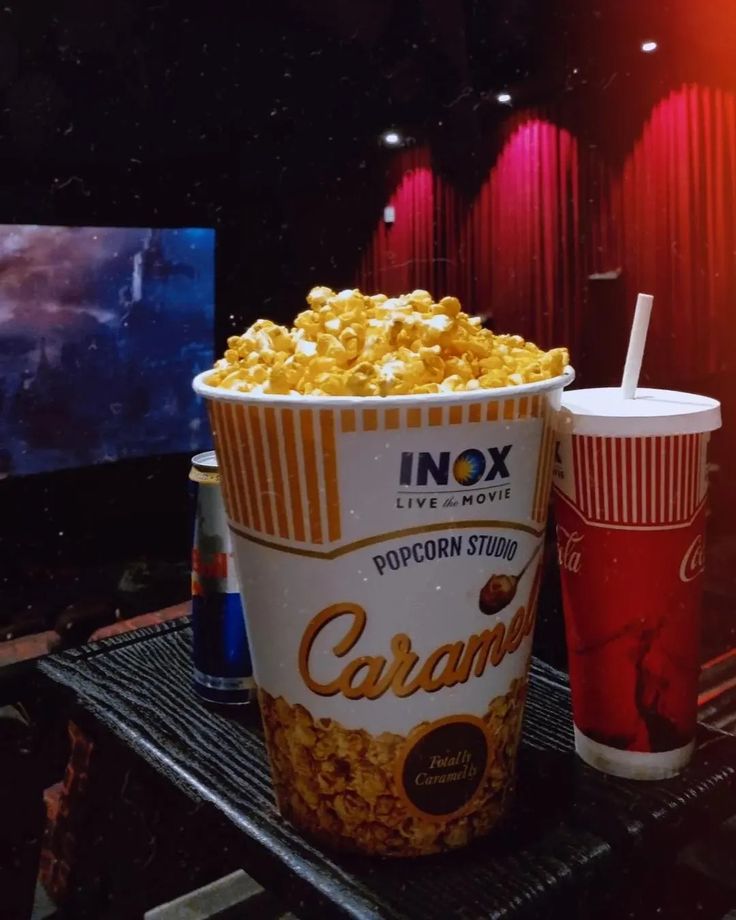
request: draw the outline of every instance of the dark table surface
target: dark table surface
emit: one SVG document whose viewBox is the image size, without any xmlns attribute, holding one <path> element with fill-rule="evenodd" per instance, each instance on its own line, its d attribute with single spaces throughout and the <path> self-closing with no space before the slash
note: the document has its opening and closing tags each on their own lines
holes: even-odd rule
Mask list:
<svg viewBox="0 0 736 920">
<path fill-rule="evenodd" d="M 241 845 L 245 867 L 265 886 L 280 891 L 302 916 L 454 918 L 552 916 L 616 891 L 645 858 L 663 861 L 705 828 L 736 813 L 736 737 L 701 725 L 698 750 L 690 769 L 676 779 L 655 783 L 635 783 L 606 776 L 583 765 L 574 755 L 569 690 L 564 673 L 533 659 L 519 764 L 518 794 L 505 824 L 487 839 L 448 855 L 409 860 L 344 857 L 312 845 L 281 819 L 275 808 L 261 728 L 255 708 L 229 716 L 206 708 L 190 687 L 191 627 L 185 618 L 51 656 L 38 665 L 46 680 L 67 689 L 81 708 L 192 800 L 215 808 L 232 826 Z"/>
</svg>

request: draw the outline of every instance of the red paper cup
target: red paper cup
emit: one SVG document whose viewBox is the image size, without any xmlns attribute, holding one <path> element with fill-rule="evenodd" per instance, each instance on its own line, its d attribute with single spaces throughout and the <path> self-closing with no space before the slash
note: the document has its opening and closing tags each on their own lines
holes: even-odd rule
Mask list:
<svg viewBox="0 0 736 920">
<path fill-rule="evenodd" d="M 707 484 L 706 455 L 709 432 L 721 426 L 719 402 L 692 394 L 639 388 L 636 399 L 624 400 L 616 387 L 574 391 L 564 397 L 553 484 L 577 753 L 585 762 L 607 773 L 635 779 L 662 779 L 676 774 L 688 763 L 694 746 L 699 665 L 700 615 L 704 561 L 704 531 Z"/>
</svg>

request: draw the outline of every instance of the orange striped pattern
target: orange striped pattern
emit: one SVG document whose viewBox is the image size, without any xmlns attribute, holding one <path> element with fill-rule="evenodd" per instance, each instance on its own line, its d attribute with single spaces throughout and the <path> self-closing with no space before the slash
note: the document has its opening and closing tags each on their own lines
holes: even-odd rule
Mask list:
<svg viewBox="0 0 736 920">
<path fill-rule="evenodd" d="M 421 407 L 393 408 L 382 410 L 371 408 L 342 410 L 340 414 L 340 430 L 344 433 L 364 431 L 392 430 L 450 426 L 487 421 L 511 421 L 539 417 L 547 403 L 543 396 L 538 395 L 507 399 L 497 399 L 445 406 L 427 405 Z"/>
<path fill-rule="evenodd" d="M 325 492 L 327 496 L 333 496 L 335 500 L 328 500 L 327 506 L 328 528 L 328 540 L 332 542 L 340 538 L 339 502 L 336 500 L 338 495 L 338 485 L 337 462 L 334 426 L 334 413 L 330 410 L 321 410 L 319 414 L 323 457 L 324 462 Z"/>
<path fill-rule="evenodd" d="M 234 525 L 262 534 L 302 543 L 323 544 L 340 540 L 342 530 L 336 440 L 336 431 L 355 430 L 355 415 L 346 417 L 346 411 L 298 409 L 242 404 L 224 401 L 207 403 L 222 477 L 223 496 L 230 519 Z"/>
<path fill-rule="evenodd" d="M 556 435 L 554 423 L 556 417 L 546 403 L 543 409 L 543 425 L 541 439 L 540 452 L 532 504 L 532 519 L 540 524 L 546 520 L 550 493 L 554 460 L 554 452 Z"/>
<path fill-rule="evenodd" d="M 247 406 L 246 422 L 250 429 L 250 437 L 257 475 L 255 480 L 258 485 L 256 489 L 256 495 L 262 517 L 264 523 L 263 528 L 266 533 L 274 533 L 272 509 L 271 504 L 272 494 L 267 476 L 259 409 L 254 405 Z"/>
<path fill-rule="evenodd" d="M 341 411 L 341 418 L 342 432 L 347 433 L 354 432 L 356 429 L 356 414 L 355 410 L 349 409 Z"/>
<path fill-rule="evenodd" d="M 378 424 L 378 409 L 368 409 L 363 412 L 363 431 L 373 431 L 377 430 Z"/>
<path fill-rule="evenodd" d="M 285 491 L 282 470 L 281 452 L 279 442 L 275 410 L 271 407 L 266 407 L 264 412 L 268 451 L 270 466 L 273 471 L 274 481 L 274 491 L 273 495 L 279 534 L 288 533 L 286 513 Z"/>
<path fill-rule="evenodd" d="M 337 439 L 339 435 L 438 427 L 493 421 L 504 422 L 545 416 L 543 449 L 546 458 L 552 447 L 547 399 L 542 395 L 527 397 L 483 399 L 452 405 L 431 405 L 385 408 L 372 406 L 353 408 L 293 408 L 226 401 L 208 402 L 208 409 L 221 468 L 223 495 L 231 523 L 243 530 L 288 541 L 317 545 L 332 544 L 342 538 Z M 535 520 L 544 521 L 542 500 L 551 463 L 538 471 Z"/>
<path fill-rule="evenodd" d="M 303 506 L 302 489 L 300 478 L 299 460 L 297 454 L 297 441 L 294 418 L 294 411 L 290 409 L 284 409 L 282 415 L 282 425 L 287 461 L 287 473 L 289 485 L 289 492 L 291 515 L 294 528 L 294 539 L 302 543 L 306 540 L 305 525 L 303 514 Z"/>
<path fill-rule="evenodd" d="M 247 514 L 251 516 L 257 529 L 261 528 L 261 516 L 255 486 L 255 481 L 250 472 L 254 467 L 255 462 L 253 454 L 251 438 L 247 422 L 247 413 L 243 410 L 239 412 L 235 412 L 235 406 L 230 404 L 225 411 L 232 416 L 236 432 L 236 443 L 240 461 L 240 465 L 238 469 L 242 481 L 246 482 L 246 490 L 236 489 L 233 484 L 233 494 L 241 514 Z"/>
<path fill-rule="evenodd" d="M 313 419 L 313 414 L 311 410 L 299 410 L 301 440 L 305 474 L 310 538 L 312 543 L 322 543 L 322 529 L 319 502 L 319 490 L 317 466 L 317 454 L 315 446 Z"/>
<path fill-rule="evenodd" d="M 386 409 L 384 420 L 384 426 L 386 430 L 397 430 L 400 426 L 400 414 L 399 409 L 396 408 Z"/>
</svg>

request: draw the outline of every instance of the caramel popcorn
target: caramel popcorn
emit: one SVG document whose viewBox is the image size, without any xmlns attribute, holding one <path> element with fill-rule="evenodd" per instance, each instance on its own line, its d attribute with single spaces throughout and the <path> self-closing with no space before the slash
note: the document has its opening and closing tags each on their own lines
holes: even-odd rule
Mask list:
<svg viewBox="0 0 736 920">
<path fill-rule="evenodd" d="M 513 788 L 514 763 L 521 725 L 527 681 L 515 678 L 508 693 L 491 701 L 483 718 L 492 742 L 487 776 L 472 802 L 472 810 L 457 817 L 444 818 L 420 817 L 409 809 L 398 791 L 395 770 L 401 749 L 429 723 L 416 725 L 407 737 L 387 731 L 375 736 L 362 729 L 350 730 L 331 718 L 314 719 L 302 705 L 289 705 L 282 697 L 274 698 L 260 688 L 259 696 L 272 767 L 276 795 L 281 813 L 298 827 L 333 848 L 379 855 L 410 856 L 424 855 L 466 845 L 470 840 L 488 832 L 501 816 Z"/>
<path fill-rule="evenodd" d="M 517 335 L 497 335 L 481 327 L 479 318 L 464 313 L 456 297 L 444 297 L 436 304 L 429 293 L 420 289 L 391 299 L 381 294 L 366 296 L 356 289 L 337 293 L 326 287 L 314 287 L 307 296 L 308 309 L 298 315 L 291 330 L 261 318 L 241 336 L 230 336 L 227 349 L 206 381 L 210 385 L 239 391 L 281 395 L 348 396 L 383 396 L 461 391 L 504 387 L 544 380 L 561 375 L 569 361 L 566 348 L 556 348 L 546 353 Z"/>
</svg>

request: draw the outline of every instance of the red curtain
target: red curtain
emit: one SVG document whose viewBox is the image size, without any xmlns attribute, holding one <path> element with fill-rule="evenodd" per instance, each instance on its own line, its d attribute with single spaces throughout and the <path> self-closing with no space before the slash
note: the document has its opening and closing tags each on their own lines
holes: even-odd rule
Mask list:
<svg viewBox="0 0 736 920">
<path fill-rule="evenodd" d="M 395 219 L 393 224 L 386 223 L 382 213 L 372 238 L 363 253 L 358 271 L 357 285 L 365 292 L 396 295 L 420 288 L 432 289 L 435 250 L 434 235 L 434 201 L 433 178 L 428 151 L 422 147 L 398 152 L 389 177 L 389 194 L 385 203 L 394 209 Z"/>
<path fill-rule="evenodd" d="M 685 86 L 671 93 L 654 108 L 612 188 L 612 199 L 620 198 L 620 213 L 610 218 L 619 222 L 627 308 L 632 309 L 637 290 L 647 290 L 657 295 L 645 368 L 654 385 L 682 386 L 699 383 L 733 365 L 736 272 L 736 98 L 732 93 L 700 86 Z"/>
<path fill-rule="evenodd" d="M 465 232 L 472 288 L 469 304 L 476 312 L 490 314 L 495 330 L 520 334 L 546 347 L 562 344 L 575 345 L 580 323 L 583 287 L 579 211 L 578 144 L 569 132 L 535 116 L 520 116 L 507 127 L 505 143 L 473 205 Z"/>
<path fill-rule="evenodd" d="M 711 576 L 732 584 L 734 552 L 719 536 L 732 535 L 736 506 L 736 480 L 727 474 L 736 452 L 736 116 L 736 94 L 700 84 L 679 86 L 654 106 L 638 132 L 629 124 L 622 136 L 612 112 L 598 111 L 599 128 L 586 119 L 586 142 L 581 146 L 570 132 L 533 113 L 517 116 L 504 126 L 500 152 L 475 198 L 468 203 L 452 185 L 432 174 L 428 151 L 401 152 L 395 163 L 400 178 L 391 177 L 389 201 L 396 209 L 396 224 L 390 229 L 380 223 L 360 265 L 360 281 L 365 288 L 394 294 L 423 286 L 438 296 L 455 293 L 470 311 L 490 314 L 494 329 L 521 333 L 544 347 L 568 344 L 582 386 L 617 382 L 624 358 L 629 321 L 638 290 L 655 294 L 655 305 L 642 376 L 647 385 L 706 393 L 721 399 L 724 425 L 713 437 L 709 460 L 722 470 L 712 475 L 712 531 Z M 590 281 L 590 273 L 611 273 L 620 268 L 620 279 Z"/>
<path fill-rule="evenodd" d="M 380 220 L 361 261 L 358 283 L 367 290 L 396 294 L 423 286 L 436 295 L 457 294 L 469 311 L 489 314 L 496 330 L 518 332 L 545 347 L 565 343 L 574 355 L 610 349 L 612 363 L 623 359 L 625 325 L 639 289 L 654 292 L 656 303 L 644 371 L 652 385 L 713 389 L 713 377 L 733 370 L 736 329 L 731 320 L 736 282 L 736 96 L 721 90 L 692 85 L 676 89 L 654 107 L 632 148 L 615 163 L 606 159 L 606 147 L 586 146 L 583 156 L 572 133 L 532 113 L 517 115 L 506 124 L 499 154 L 474 200 L 468 203 L 452 185 L 433 174 L 426 148 L 398 152 L 393 163 L 386 203 L 395 208 L 395 223 L 390 227 Z M 622 269 L 622 279 L 601 302 L 600 288 L 591 296 L 587 274 Z M 615 339 L 605 333 L 606 323 L 618 330 Z"/>
<path fill-rule="evenodd" d="M 436 248 L 432 284 L 428 289 L 438 298 L 448 295 L 457 296 L 468 312 L 475 312 L 475 279 L 472 274 L 473 266 L 468 251 L 471 240 L 466 231 L 467 219 L 470 202 L 454 185 L 440 176 L 434 175 L 434 184 Z"/>
<path fill-rule="evenodd" d="M 586 151 L 586 155 L 581 160 L 581 193 L 582 207 L 581 222 L 584 229 L 583 244 L 586 273 L 591 274 L 617 272 L 622 269 L 623 262 L 621 232 L 621 185 L 616 180 L 617 171 L 596 149 Z"/>
<path fill-rule="evenodd" d="M 723 90 L 690 84 L 672 92 L 655 106 L 620 170 L 611 171 L 608 199 L 614 204 L 609 212 L 599 214 L 599 226 L 606 226 L 610 242 L 617 240 L 618 254 L 610 256 L 623 266 L 623 307 L 630 317 L 638 290 L 655 293 L 655 303 L 643 369 L 644 382 L 648 385 L 706 393 L 722 400 L 723 428 L 713 436 L 709 459 L 722 471 L 712 477 L 711 505 L 715 532 L 733 533 L 733 517 L 736 512 L 736 483 L 727 472 L 736 454 L 736 144 L 736 96 Z M 712 573 L 726 572 L 731 564 L 716 559 L 711 562 Z"/>
<path fill-rule="evenodd" d="M 490 315 L 497 330 L 517 332 L 545 346 L 567 343 L 573 345 L 579 330 L 583 291 L 579 211 L 578 154 L 576 142 L 570 133 L 538 118 L 522 115 L 507 128 L 507 141 L 472 206 L 452 185 L 432 173 L 428 151 L 422 149 L 401 153 L 396 162 L 399 177 L 387 203 L 395 209 L 395 223 L 391 227 L 380 221 L 361 261 L 357 280 L 362 289 L 397 294 L 422 286 L 438 296 L 455 293 L 470 312 Z"/>
</svg>

